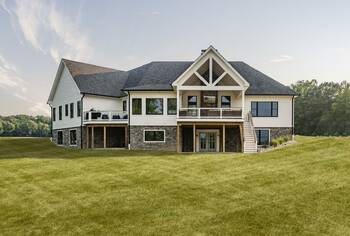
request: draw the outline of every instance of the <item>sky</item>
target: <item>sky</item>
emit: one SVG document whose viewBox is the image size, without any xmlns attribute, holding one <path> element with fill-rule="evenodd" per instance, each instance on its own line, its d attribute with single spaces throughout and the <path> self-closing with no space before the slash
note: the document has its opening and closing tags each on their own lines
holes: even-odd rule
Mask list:
<svg viewBox="0 0 350 236">
<path fill-rule="evenodd" d="M 151 61 L 174 60 L 194 60 L 200 55 L 200 51 L 212 44 L 228 60 L 244 61 L 252 66 L 286 85 L 302 80 L 316 79 L 321 82 L 326 81 L 350 81 L 350 1 L 324 0 L 264 0 L 233 0 L 199 1 L 183 0 L 126 1 L 108 0 L 61 0 L 57 1 L 35 0 L 0 0 L 0 115 L 26 114 L 33 115 L 49 115 L 49 107 L 46 103 L 61 57 L 123 70 L 131 69 Z"/>
</svg>

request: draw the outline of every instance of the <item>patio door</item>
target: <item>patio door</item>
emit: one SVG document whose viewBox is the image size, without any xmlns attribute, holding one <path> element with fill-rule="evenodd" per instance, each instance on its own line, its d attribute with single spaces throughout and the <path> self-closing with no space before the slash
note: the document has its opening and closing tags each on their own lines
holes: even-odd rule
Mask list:
<svg viewBox="0 0 350 236">
<path fill-rule="evenodd" d="M 218 147 L 219 146 L 218 141 L 218 130 L 199 130 L 198 133 L 198 151 L 201 152 L 216 152 L 219 150 Z"/>
</svg>

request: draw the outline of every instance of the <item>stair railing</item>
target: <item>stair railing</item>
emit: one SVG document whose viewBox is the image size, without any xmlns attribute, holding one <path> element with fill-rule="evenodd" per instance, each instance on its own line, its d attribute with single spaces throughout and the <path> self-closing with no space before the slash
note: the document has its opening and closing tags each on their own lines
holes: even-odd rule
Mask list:
<svg viewBox="0 0 350 236">
<path fill-rule="evenodd" d="M 249 111 L 247 114 L 247 120 L 249 124 L 251 129 L 253 132 L 254 141 L 257 145 L 257 140 L 256 133 L 254 127 L 252 116 L 251 112 Z"/>
</svg>

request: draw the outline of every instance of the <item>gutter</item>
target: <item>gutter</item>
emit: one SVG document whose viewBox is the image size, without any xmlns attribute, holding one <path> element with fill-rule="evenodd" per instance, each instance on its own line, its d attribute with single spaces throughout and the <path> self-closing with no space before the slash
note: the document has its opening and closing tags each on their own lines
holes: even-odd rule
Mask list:
<svg viewBox="0 0 350 236">
<path fill-rule="evenodd" d="M 50 127 L 50 133 L 52 139 L 53 136 L 53 121 L 52 117 L 53 111 L 52 113 L 52 108 L 51 104 L 48 103 L 49 107 L 50 106 L 51 113 L 50 117 L 51 115 L 50 124 L 51 124 Z"/>
<path fill-rule="evenodd" d="M 295 95 L 293 95 L 292 100 L 292 140 L 294 141 L 295 132 L 295 128 L 293 127 L 295 127 L 294 122 L 294 101 Z"/>
<path fill-rule="evenodd" d="M 80 111 L 81 115 L 80 113 L 81 117 L 81 127 L 80 125 L 81 131 L 80 135 L 81 141 L 81 149 L 83 149 L 83 121 L 84 117 L 82 116 L 84 116 L 83 107 L 83 99 L 85 95 L 83 92 L 81 99 L 80 100 L 80 104 L 81 108 Z"/>
<path fill-rule="evenodd" d="M 127 91 L 128 95 L 128 130 L 127 128 L 128 132 L 128 148 L 130 151 L 130 93 L 131 92 Z"/>
</svg>

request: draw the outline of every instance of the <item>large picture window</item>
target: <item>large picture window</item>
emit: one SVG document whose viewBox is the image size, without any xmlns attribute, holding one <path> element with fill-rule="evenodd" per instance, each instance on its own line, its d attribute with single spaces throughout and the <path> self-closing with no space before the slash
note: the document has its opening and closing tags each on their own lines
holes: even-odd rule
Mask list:
<svg viewBox="0 0 350 236">
<path fill-rule="evenodd" d="M 197 96 L 188 96 L 188 107 L 191 108 L 196 108 L 197 106 Z"/>
<path fill-rule="evenodd" d="M 167 101 L 167 114 L 170 115 L 176 115 L 177 113 L 177 99 L 175 98 L 168 98 Z"/>
<path fill-rule="evenodd" d="M 230 108 L 231 106 L 231 97 L 229 96 L 221 96 L 221 107 L 224 108 Z"/>
<path fill-rule="evenodd" d="M 62 131 L 58 131 L 57 134 L 57 143 L 58 145 L 62 145 L 63 143 L 63 132 Z"/>
<path fill-rule="evenodd" d="M 165 131 L 163 130 L 145 130 L 144 133 L 144 142 L 165 142 Z"/>
<path fill-rule="evenodd" d="M 270 134 L 269 130 L 262 130 L 258 129 L 256 130 L 257 144 L 260 145 L 268 145 L 270 140 Z"/>
<path fill-rule="evenodd" d="M 149 115 L 162 115 L 163 113 L 163 99 L 161 98 L 146 98 L 146 114 Z"/>
<path fill-rule="evenodd" d="M 140 98 L 133 98 L 132 101 L 132 114 L 135 115 L 141 115 L 142 113 L 142 99 Z"/>
<path fill-rule="evenodd" d="M 76 146 L 77 144 L 77 131 L 75 130 L 70 130 L 70 145 L 72 146 Z"/>
<path fill-rule="evenodd" d="M 278 117 L 278 102 L 251 102 L 251 112 L 253 117 Z"/>
</svg>

